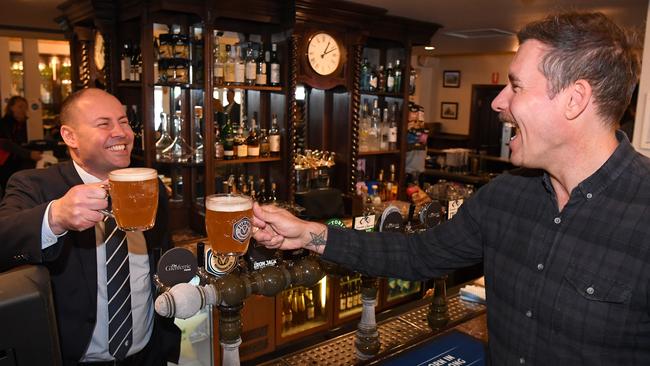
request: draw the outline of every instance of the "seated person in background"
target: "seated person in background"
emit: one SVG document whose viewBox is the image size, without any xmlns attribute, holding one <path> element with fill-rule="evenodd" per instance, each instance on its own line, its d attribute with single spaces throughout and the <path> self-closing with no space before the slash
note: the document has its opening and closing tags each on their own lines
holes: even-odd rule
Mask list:
<svg viewBox="0 0 650 366">
<path fill-rule="evenodd" d="M 13 96 L 9 100 L 6 106 L 4 114 L 0 121 L 0 187 L 5 188 L 7 182 L 10 176 L 17 171 L 22 169 L 33 168 L 42 155 L 41 151 L 35 151 L 23 148 L 21 144 L 27 143 L 27 114 L 28 104 L 26 99 L 20 96 Z"/>
</svg>

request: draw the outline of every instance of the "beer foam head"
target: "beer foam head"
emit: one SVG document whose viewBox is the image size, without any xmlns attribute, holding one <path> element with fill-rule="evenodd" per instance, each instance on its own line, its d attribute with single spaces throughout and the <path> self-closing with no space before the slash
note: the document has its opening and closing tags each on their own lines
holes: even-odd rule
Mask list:
<svg viewBox="0 0 650 366">
<path fill-rule="evenodd" d="M 141 181 L 153 179 L 157 179 L 157 172 L 155 169 L 147 168 L 125 168 L 112 171 L 109 174 L 109 180 L 114 181 Z"/>
<path fill-rule="evenodd" d="M 213 195 L 206 198 L 206 208 L 211 211 L 222 212 L 235 212 L 247 210 L 252 208 L 252 201 L 249 197 L 238 195 Z"/>
</svg>

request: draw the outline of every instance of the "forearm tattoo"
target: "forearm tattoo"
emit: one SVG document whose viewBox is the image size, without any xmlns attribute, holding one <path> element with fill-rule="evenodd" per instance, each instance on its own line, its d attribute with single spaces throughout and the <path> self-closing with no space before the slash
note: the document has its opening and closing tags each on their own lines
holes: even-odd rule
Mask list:
<svg viewBox="0 0 650 366">
<path fill-rule="evenodd" d="M 326 244 L 325 233 L 326 235 L 326 229 L 319 234 L 311 232 L 309 233 L 311 237 L 311 240 L 306 244 L 305 248 L 309 249 L 318 250 L 318 249 Z"/>
</svg>

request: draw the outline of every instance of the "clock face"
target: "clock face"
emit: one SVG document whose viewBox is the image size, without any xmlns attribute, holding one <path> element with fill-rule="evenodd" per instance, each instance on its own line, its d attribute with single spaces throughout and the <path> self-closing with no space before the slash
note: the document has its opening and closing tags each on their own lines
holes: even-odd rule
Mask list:
<svg viewBox="0 0 650 366">
<path fill-rule="evenodd" d="M 94 54 L 94 61 L 96 66 L 98 70 L 103 70 L 105 65 L 104 41 L 104 39 L 100 31 L 96 31 L 95 35 Z"/>
<path fill-rule="evenodd" d="M 329 75 L 336 71 L 340 64 L 341 60 L 341 54 L 338 43 L 330 34 L 320 32 L 312 36 L 308 43 L 307 54 L 309 64 L 315 72 L 321 75 Z"/>
</svg>

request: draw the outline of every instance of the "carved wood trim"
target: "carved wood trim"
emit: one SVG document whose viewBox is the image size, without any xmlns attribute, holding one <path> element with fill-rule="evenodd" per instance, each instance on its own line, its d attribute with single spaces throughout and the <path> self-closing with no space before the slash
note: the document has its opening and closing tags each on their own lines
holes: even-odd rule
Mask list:
<svg viewBox="0 0 650 366">
<path fill-rule="evenodd" d="M 357 160 L 359 144 L 359 127 L 360 119 L 359 115 L 360 107 L 360 74 L 363 50 L 363 45 L 355 45 L 354 48 L 352 78 L 352 82 L 351 99 L 352 103 L 351 108 L 351 143 L 349 167 L 350 167 L 350 179 L 349 192 L 353 194 L 356 192 L 357 174 Z"/>
<path fill-rule="evenodd" d="M 297 143 L 298 124 L 301 124 L 302 113 L 300 113 L 298 104 L 295 95 L 297 85 L 298 45 L 301 39 L 300 35 L 293 33 L 290 39 L 290 55 L 289 59 L 290 65 L 289 86 L 288 90 L 289 94 L 289 106 L 290 110 L 289 129 L 289 152 L 288 156 L 289 172 L 289 190 L 288 194 L 289 202 L 293 203 L 295 198 L 294 195 L 296 191 L 296 185 L 295 181 L 296 175 L 294 164 L 298 148 Z"/>
</svg>

